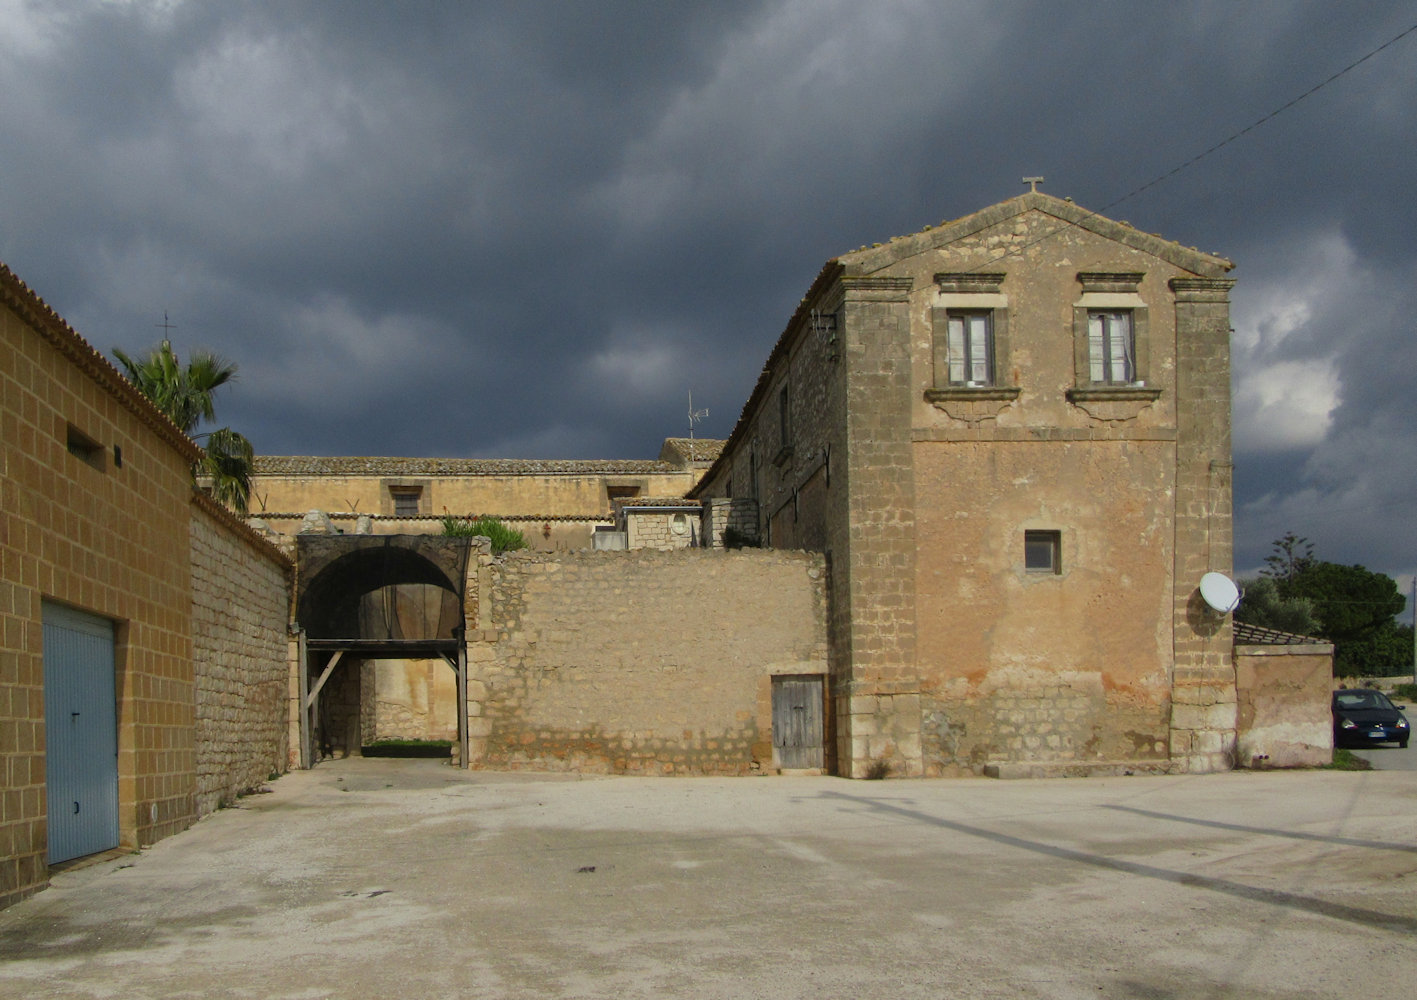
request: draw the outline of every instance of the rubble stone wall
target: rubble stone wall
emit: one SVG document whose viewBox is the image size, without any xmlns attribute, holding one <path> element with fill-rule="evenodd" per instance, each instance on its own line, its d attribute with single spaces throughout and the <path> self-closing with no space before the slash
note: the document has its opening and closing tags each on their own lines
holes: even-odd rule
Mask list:
<svg viewBox="0 0 1417 1000">
<path fill-rule="evenodd" d="M 287 672 L 288 563 L 281 555 L 212 505 L 196 502 L 190 523 L 197 788 L 197 812 L 203 816 L 286 769 L 289 749 L 286 723 Z"/>
<path fill-rule="evenodd" d="M 762 550 L 716 551 L 697 549 L 663 553 L 652 550 L 542 554 L 521 552 L 486 561 L 482 641 L 469 643 L 470 760 L 478 767 L 667 774 L 746 774 L 772 767 L 771 677 L 783 674 L 827 673 L 823 558 L 819 554 Z"/>
</svg>

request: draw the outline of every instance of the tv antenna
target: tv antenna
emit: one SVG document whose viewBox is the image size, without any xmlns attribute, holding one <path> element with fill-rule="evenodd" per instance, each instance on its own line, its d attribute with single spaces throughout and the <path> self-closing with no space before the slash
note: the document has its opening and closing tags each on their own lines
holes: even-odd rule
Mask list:
<svg viewBox="0 0 1417 1000">
<path fill-rule="evenodd" d="M 709 410 L 706 408 L 699 410 L 694 410 L 692 399 L 692 391 L 690 390 L 688 394 L 688 408 L 689 440 L 694 441 L 694 425 L 709 415 Z"/>
</svg>

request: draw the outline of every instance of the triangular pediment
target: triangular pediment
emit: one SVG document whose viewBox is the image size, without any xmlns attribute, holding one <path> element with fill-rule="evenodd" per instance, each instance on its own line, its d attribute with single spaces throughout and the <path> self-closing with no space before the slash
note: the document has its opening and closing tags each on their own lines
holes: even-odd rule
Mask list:
<svg viewBox="0 0 1417 1000">
<path fill-rule="evenodd" d="M 1071 201 L 1035 191 L 1029 192 L 960 218 L 906 236 L 896 237 L 883 244 L 842 254 L 836 259 L 849 274 L 866 275 L 873 274 L 911 257 L 941 248 L 1029 212 L 1038 212 L 1056 219 L 1060 226 L 1073 226 L 1156 257 L 1199 276 L 1217 277 L 1233 269 L 1233 263 L 1227 259 L 1176 243 L 1154 234 L 1146 233 L 1083 208 Z"/>
</svg>

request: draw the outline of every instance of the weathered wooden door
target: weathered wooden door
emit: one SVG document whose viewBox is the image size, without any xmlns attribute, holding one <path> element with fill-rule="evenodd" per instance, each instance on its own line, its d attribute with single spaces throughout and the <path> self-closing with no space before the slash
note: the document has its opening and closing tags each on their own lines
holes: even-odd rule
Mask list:
<svg viewBox="0 0 1417 1000">
<path fill-rule="evenodd" d="M 824 766 L 824 698 L 823 677 L 815 675 L 781 675 L 772 677 L 772 719 L 773 739 L 778 766 L 785 768 L 820 768 Z"/>
<path fill-rule="evenodd" d="M 114 628 L 111 621 L 47 602 L 43 607 L 43 657 L 45 710 L 48 862 L 55 863 L 113 848 L 119 845 L 115 656 Z"/>
</svg>

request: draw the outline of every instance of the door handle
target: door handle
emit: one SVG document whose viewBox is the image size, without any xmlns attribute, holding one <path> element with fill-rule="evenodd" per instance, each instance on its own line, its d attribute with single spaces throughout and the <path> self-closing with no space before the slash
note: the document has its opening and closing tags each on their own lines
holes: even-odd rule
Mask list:
<svg viewBox="0 0 1417 1000">
<path fill-rule="evenodd" d="M 74 804 L 74 814 L 79 814 L 80 810 L 80 804 L 76 801 Z"/>
</svg>

